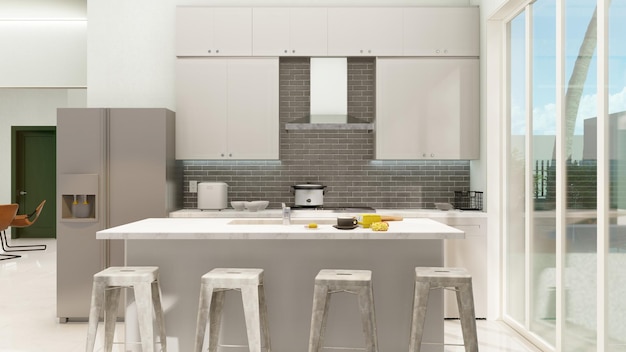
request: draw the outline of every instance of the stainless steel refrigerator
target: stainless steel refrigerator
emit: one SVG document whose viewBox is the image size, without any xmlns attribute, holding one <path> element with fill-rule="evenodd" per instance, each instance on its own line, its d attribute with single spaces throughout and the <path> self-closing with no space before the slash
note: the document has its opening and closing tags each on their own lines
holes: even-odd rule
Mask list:
<svg viewBox="0 0 626 352">
<path fill-rule="evenodd" d="M 57 314 L 59 321 L 84 320 L 88 317 L 93 275 L 108 266 L 124 265 L 124 241 L 96 240 L 96 231 L 150 217 L 167 217 L 170 211 L 182 208 L 182 171 L 175 159 L 175 114 L 167 109 L 135 108 L 66 108 L 57 110 Z"/>
</svg>

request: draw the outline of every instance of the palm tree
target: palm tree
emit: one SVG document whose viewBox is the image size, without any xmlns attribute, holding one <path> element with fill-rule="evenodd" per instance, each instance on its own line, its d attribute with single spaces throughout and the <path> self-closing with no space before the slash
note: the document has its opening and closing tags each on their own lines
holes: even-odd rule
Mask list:
<svg viewBox="0 0 626 352">
<path fill-rule="evenodd" d="M 590 63 L 597 46 L 597 6 L 587 27 L 584 38 L 580 47 L 578 56 L 574 64 L 573 71 L 568 83 L 565 99 L 566 133 L 566 157 L 571 159 L 573 137 L 579 108 L 586 79 L 589 71 Z"/>
</svg>

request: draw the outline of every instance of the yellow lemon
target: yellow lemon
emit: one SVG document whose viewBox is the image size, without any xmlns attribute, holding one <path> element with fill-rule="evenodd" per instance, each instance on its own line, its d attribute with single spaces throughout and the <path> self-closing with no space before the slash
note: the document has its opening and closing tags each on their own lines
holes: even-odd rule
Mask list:
<svg viewBox="0 0 626 352">
<path fill-rule="evenodd" d="M 313 229 L 318 227 L 319 226 L 315 223 L 309 223 L 308 225 L 308 229 L 309 228 Z"/>
<path fill-rule="evenodd" d="M 385 222 L 375 222 L 371 224 L 371 229 L 374 231 L 387 231 L 388 229 L 388 224 Z"/>
</svg>

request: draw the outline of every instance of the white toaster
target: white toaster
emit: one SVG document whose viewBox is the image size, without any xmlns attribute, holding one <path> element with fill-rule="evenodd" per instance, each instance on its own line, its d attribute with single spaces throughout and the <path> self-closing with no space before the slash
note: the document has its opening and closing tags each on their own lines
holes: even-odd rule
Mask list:
<svg viewBox="0 0 626 352">
<path fill-rule="evenodd" d="M 203 210 L 217 210 L 226 209 L 228 206 L 228 184 L 221 182 L 200 182 L 198 185 L 198 191 L 197 195 L 198 201 L 198 209 Z"/>
</svg>

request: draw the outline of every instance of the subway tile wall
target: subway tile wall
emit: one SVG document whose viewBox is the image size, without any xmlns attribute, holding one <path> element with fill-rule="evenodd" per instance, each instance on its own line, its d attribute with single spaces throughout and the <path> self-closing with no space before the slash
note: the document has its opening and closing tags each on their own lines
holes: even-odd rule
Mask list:
<svg viewBox="0 0 626 352">
<path fill-rule="evenodd" d="M 184 160 L 184 208 L 197 208 L 197 194 L 189 192 L 188 181 L 225 182 L 229 185 L 229 200 L 269 200 L 272 208 L 280 207 L 281 203 L 293 204 L 294 197 L 290 187 L 295 184 L 312 183 L 327 185 L 324 206 L 369 206 L 379 208 L 434 208 L 434 202 L 453 202 L 455 190 L 469 190 L 470 174 L 469 161 L 374 161 L 374 132 L 361 130 L 285 130 L 285 124 L 309 115 L 310 67 L 308 58 L 280 58 L 280 161 L 240 161 Z M 348 114 L 372 123 L 375 115 L 375 58 L 348 58 Z"/>
</svg>

